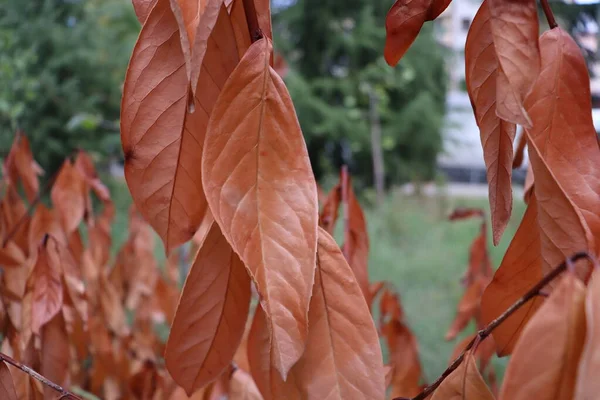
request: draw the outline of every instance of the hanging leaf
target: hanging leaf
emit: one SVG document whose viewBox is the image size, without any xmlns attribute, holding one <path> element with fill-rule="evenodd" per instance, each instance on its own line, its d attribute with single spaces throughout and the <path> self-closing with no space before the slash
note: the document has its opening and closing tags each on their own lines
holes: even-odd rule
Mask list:
<svg viewBox="0 0 600 400">
<path fill-rule="evenodd" d="M 192 97 L 190 93 L 190 84 L 185 68 L 185 62 L 177 33 L 178 25 L 167 0 L 159 0 L 144 25 L 134 49 L 125 80 L 121 112 L 121 138 L 125 155 L 125 176 L 136 206 L 162 239 L 168 251 L 192 238 L 199 226 L 207 210 L 201 179 L 201 156 L 208 119 L 221 89 L 237 62 L 237 50 L 229 16 L 223 6 L 208 42 L 197 84 L 202 90 L 193 100 L 195 112 L 188 112 L 188 99 Z"/>
<path fill-rule="evenodd" d="M 494 400 L 494 396 L 486 384 L 477 367 L 474 356 L 468 352 L 460 366 L 449 375 L 434 392 L 431 400 Z"/>
<path fill-rule="evenodd" d="M 598 212 L 598 200 L 600 196 L 600 149 L 591 114 L 591 100 L 589 77 L 584 58 L 578 45 L 568 34 L 558 27 L 544 33 L 540 39 L 542 70 L 526 102 L 526 107 L 533 123 L 533 128 L 527 130 L 528 140 L 536 145 L 540 156 L 566 195 L 580 211 L 593 236 L 600 239 L 600 216 Z M 533 171 L 537 174 L 536 166 L 532 159 Z"/>
<path fill-rule="evenodd" d="M 417 341 L 414 335 L 406 325 L 397 319 L 393 319 L 381 327 L 381 333 L 386 339 L 389 351 L 389 357 L 390 363 L 395 367 L 391 381 L 391 397 L 409 397 L 416 396 L 421 390 L 420 382 L 422 375 L 422 370 L 418 354 L 418 348 Z"/>
<path fill-rule="evenodd" d="M 41 347 L 41 373 L 52 382 L 64 387 L 66 385 L 69 373 L 70 347 L 64 319 L 62 313 L 59 312 L 42 328 L 41 337 L 42 342 Z M 50 399 L 57 395 L 55 389 L 48 386 L 44 386 L 44 399 Z"/>
<path fill-rule="evenodd" d="M 233 373 L 230 384 L 230 390 L 229 399 L 234 400 L 263 400 L 263 399 L 251 376 L 246 372 L 240 369 L 238 369 Z"/>
<path fill-rule="evenodd" d="M 272 48 L 269 39 L 261 39 L 252 45 L 225 85 L 210 120 L 202 159 L 203 181 L 211 210 L 224 235 L 250 271 L 255 282 L 271 325 L 275 367 L 284 377 L 302 354 L 307 335 L 307 312 L 314 279 L 318 214 L 316 187 L 306 148 L 290 97 L 281 79 L 268 63 Z"/>
<path fill-rule="evenodd" d="M 63 165 L 52 187 L 50 195 L 55 211 L 63 229 L 67 235 L 76 230 L 86 214 L 87 208 L 87 204 L 88 188 L 84 178 L 79 170 L 74 167 L 70 160 L 66 160 Z"/>
<path fill-rule="evenodd" d="M 543 277 L 542 270 L 542 252 L 539 227 L 537 202 L 533 194 L 522 220 L 508 248 L 499 268 L 495 273 L 493 279 L 484 291 L 481 302 L 482 322 L 488 324 L 503 313 L 510 306 L 520 298 Z M 537 296 L 515 311 L 501 324 L 493 331 L 492 335 L 496 344 L 498 356 L 503 356 L 511 354 L 522 331 L 544 301 L 543 297 Z"/>
<path fill-rule="evenodd" d="M 309 334 L 305 352 L 291 370 L 285 383 L 277 373 L 273 372 L 273 357 L 268 345 L 268 326 L 263 313 L 259 307 L 249 336 L 249 358 L 252 374 L 266 399 L 288 398 L 319 399 L 326 393 L 328 398 L 335 399 L 364 398 L 383 399 L 385 390 L 383 362 L 376 331 L 359 287 L 350 269 L 333 238 L 321 229 L 319 233 L 318 264 L 313 294 L 309 311 Z"/>
<path fill-rule="evenodd" d="M 189 395 L 196 390 L 217 378 L 228 366 L 232 360 L 243 335 L 250 302 L 250 279 L 243 264 L 222 234 L 217 224 L 213 224 L 196 257 L 185 283 L 167 345 L 165 357 L 168 370 L 178 384 L 184 388 Z"/>
<path fill-rule="evenodd" d="M 4 174 L 10 184 L 16 186 L 20 179 L 28 201 L 31 203 L 36 200 L 39 190 L 39 182 L 38 178 L 44 172 L 34 159 L 31 151 L 29 142 L 26 136 L 21 132 L 17 132 L 9 153 L 6 158 L 3 165 Z"/>
<path fill-rule="evenodd" d="M 472 319 L 477 317 L 480 309 L 480 304 L 481 296 L 485 287 L 485 281 L 480 278 L 472 281 L 470 285 L 465 292 L 457 307 L 457 314 L 445 336 L 445 340 L 453 340 L 468 324 Z"/>
<path fill-rule="evenodd" d="M 79 150 L 74 162 L 74 167 L 79 170 L 86 181 L 88 185 L 102 202 L 110 202 L 110 193 L 107 187 L 103 184 L 99 178 L 92 159 L 89 154 L 81 150 Z"/>
<path fill-rule="evenodd" d="M 356 278 L 368 304 L 371 302 L 368 272 L 368 260 L 369 244 L 368 233 L 365 216 L 359 202 L 356 198 L 350 179 L 348 177 L 347 186 L 347 204 L 344 205 L 347 209 L 348 216 L 345 241 L 343 248 L 346 258 Z"/>
<path fill-rule="evenodd" d="M 588 286 L 585 301 L 586 330 L 585 343 L 582 352 L 577 371 L 577 377 L 574 400 L 579 400 L 594 399 L 600 392 L 600 383 L 597 378 L 597 373 L 600 367 L 600 346 L 598 342 L 600 338 L 597 333 L 600 320 L 600 273 L 595 268 Z"/>
<path fill-rule="evenodd" d="M 40 245 L 46 234 L 49 234 L 58 241 L 62 243 L 66 243 L 66 239 L 60 223 L 56 217 L 54 210 L 49 209 L 43 204 L 39 204 L 36 208 L 32 217 L 29 230 L 29 248 L 32 252 Z"/>
<path fill-rule="evenodd" d="M 58 251 L 58 244 L 54 238 L 48 236 L 44 242 L 39 246 L 39 253 L 35 265 L 28 278 L 26 291 L 31 295 L 32 313 L 32 329 L 33 333 L 39 334 L 41 327 L 53 319 L 56 314 L 59 313 L 63 303 L 63 288 L 61 276 L 61 268 L 60 259 Z"/>
<path fill-rule="evenodd" d="M 477 217 L 483 218 L 485 215 L 483 209 L 479 208 L 455 208 L 448 218 L 451 221 L 461 220 L 471 218 L 479 218 Z"/>
<path fill-rule="evenodd" d="M 338 182 L 331 190 L 327 196 L 322 208 L 320 215 L 319 223 L 322 228 L 326 230 L 329 234 L 333 235 L 339 212 L 339 209 L 341 201 L 341 186 Z"/>
<path fill-rule="evenodd" d="M 547 400 L 572 399 L 574 390 L 578 363 L 585 339 L 585 313 L 584 309 L 585 289 L 582 283 L 571 273 L 567 273 L 547 300 L 523 330 L 506 371 L 499 399 L 508 400 L 534 399 Z"/>
<path fill-rule="evenodd" d="M 488 2 L 494 0 L 486 0 L 481 5 L 470 27 L 465 46 L 466 79 L 467 89 L 479 128 L 486 166 L 494 245 L 497 245 L 505 229 L 511 214 L 512 206 L 512 188 L 511 184 L 513 145 L 516 128 L 515 124 L 507 122 L 496 115 L 496 108 L 497 88 L 496 83 L 499 65 L 494 44 Z"/>
<path fill-rule="evenodd" d="M 13 380 L 11 373 L 9 369 L 3 360 L 0 364 L 0 398 L 7 400 L 18 400 Z"/>
<path fill-rule="evenodd" d="M 389 11 L 386 17 L 386 39 L 384 53 L 385 60 L 390 66 L 395 66 L 405 53 L 416 38 L 425 22 L 434 20 L 445 10 L 450 3 L 450 0 L 396 0 Z"/>
<path fill-rule="evenodd" d="M 157 0 L 131 0 L 137 17 L 140 23 L 144 24 L 153 6 L 156 4 Z"/>
<path fill-rule="evenodd" d="M 579 208 L 573 203 L 557 180 L 556 175 L 551 172 L 546 163 L 541 157 L 539 150 L 534 142 L 530 142 L 528 148 L 530 161 L 537 181 L 534 187 L 535 196 L 538 203 L 538 221 L 540 229 L 542 253 L 542 273 L 546 274 L 566 258 L 579 251 L 585 250 L 593 253 L 595 246 L 593 237 L 585 221 Z M 582 272 L 587 274 L 589 270 L 586 266 Z M 550 287 L 555 286 L 551 283 Z"/>
<path fill-rule="evenodd" d="M 531 121 L 523 106 L 524 101 L 540 71 L 540 52 L 538 43 L 539 27 L 536 2 L 532 0 L 488 0 L 489 11 L 491 18 L 491 30 L 500 68 L 496 83 L 497 95 L 496 114 L 506 121 L 522 125 L 526 127 L 531 127 Z"/>
<path fill-rule="evenodd" d="M 243 0 L 231 0 L 231 8 L 230 15 L 236 40 L 240 60 L 244 55 L 252 43 L 249 31 Z"/>
<path fill-rule="evenodd" d="M 514 169 L 520 168 L 523 162 L 525 147 L 526 147 L 527 137 L 526 132 L 522 131 L 517 141 L 517 146 L 515 151 L 512 166 L 513 170 Z"/>
</svg>

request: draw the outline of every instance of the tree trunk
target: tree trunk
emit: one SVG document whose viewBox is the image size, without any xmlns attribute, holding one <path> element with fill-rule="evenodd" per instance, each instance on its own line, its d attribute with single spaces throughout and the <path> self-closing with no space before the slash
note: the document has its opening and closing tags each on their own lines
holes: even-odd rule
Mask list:
<svg viewBox="0 0 600 400">
<path fill-rule="evenodd" d="M 374 180 L 376 192 L 377 204 L 382 205 L 384 198 L 384 182 L 385 176 L 382 147 L 381 142 L 381 125 L 378 110 L 378 104 L 379 100 L 372 87 L 369 90 L 369 115 L 371 130 L 371 145 L 373 164 Z"/>
</svg>

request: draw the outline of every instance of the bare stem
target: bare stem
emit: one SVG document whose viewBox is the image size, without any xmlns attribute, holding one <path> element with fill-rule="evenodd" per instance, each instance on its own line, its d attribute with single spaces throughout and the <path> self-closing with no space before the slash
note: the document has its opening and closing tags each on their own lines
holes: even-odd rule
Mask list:
<svg viewBox="0 0 600 400">
<path fill-rule="evenodd" d="M 261 30 L 258 22 L 257 15 L 254 3 L 254 0 L 243 0 L 243 4 L 250 36 L 252 44 L 263 37 L 263 34 Z"/>
<path fill-rule="evenodd" d="M 48 379 L 27 366 L 22 364 L 10 357 L 5 354 L 0 352 L 0 360 L 7 363 L 29 375 L 39 381 L 43 384 L 57 391 L 60 395 L 59 399 L 65 399 L 82 400 L 80 397 L 72 393 L 53 382 Z"/>
<path fill-rule="evenodd" d="M 474 345 L 478 341 L 480 342 L 490 335 L 494 330 L 497 327 L 508 318 L 516 311 L 534 297 L 538 296 L 544 287 L 559 276 L 567 269 L 567 265 L 584 258 L 594 261 L 592 257 L 586 252 L 578 252 L 567 259 L 544 277 L 526 293 L 512 305 L 477 334 L 469 343 L 462 352 L 440 376 L 432 384 L 427 386 L 423 391 L 409 400 L 424 400 L 439 387 L 439 386 L 452 372 L 458 368 L 464 359 L 465 355 Z M 408 400 L 402 397 L 398 397 L 392 400 Z"/>
<path fill-rule="evenodd" d="M 548 0 L 540 0 L 542 8 L 547 20 L 550 29 L 555 29 L 558 25 L 555 19 L 554 15 L 550 6 Z"/>
</svg>

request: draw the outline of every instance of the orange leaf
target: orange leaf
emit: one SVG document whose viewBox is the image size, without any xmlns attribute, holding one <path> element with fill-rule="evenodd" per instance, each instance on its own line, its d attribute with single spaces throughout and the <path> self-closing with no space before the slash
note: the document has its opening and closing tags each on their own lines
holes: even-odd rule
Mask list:
<svg viewBox="0 0 600 400">
<path fill-rule="evenodd" d="M 457 313 L 455 318 L 445 336 L 445 340 L 453 340 L 468 324 L 472 319 L 476 317 L 479 311 L 481 295 L 486 283 L 481 279 L 474 279 L 465 292 L 457 307 Z"/>
<path fill-rule="evenodd" d="M 225 370 L 232 360 L 243 335 L 250 302 L 250 279 L 243 264 L 233 250 L 221 232 L 217 224 L 213 224 L 197 255 L 186 280 L 171 330 L 165 354 L 167 368 L 177 383 L 184 388 L 189 395 L 215 379 Z"/>
<path fill-rule="evenodd" d="M 580 48 L 568 34 L 559 28 L 555 28 L 544 33 L 540 39 L 542 70 L 526 102 L 526 107 L 533 122 L 533 128 L 527 130 L 528 141 L 534 143 L 541 157 L 555 178 L 557 183 L 581 213 L 593 235 L 600 240 L 600 216 L 598 209 L 600 194 L 600 150 L 597 136 L 591 116 L 591 100 L 589 77 L 584 59 Z M 538 176 L 536 166 L 532 159 L 533 172 Z"/>
<path fill-rule="evenodd" d="M 65 322 L 62 313 L 58 312 L 42 329 L 41 336 L 42 341 L 41 350 L 41 373 L 52 382 L 64 387 L 66 385 L 69 373 L 70 346 L 67 334 Z M 44 398 L 50 399 L 56 397 L 56 391 L 52 388 L 48 386 L 44 386 Z"/>
<path fill-rule="evenodd" d="M 396 319 L 392 319 L 381 328 L 383 337 L 385 337 L 388 345 L 390 362 L 394 367 L 394 373 L 392 379 L 392 397 L 409 397 L 416 396 L 421 390 L 419 383 L 421 379 L 422 370 L 418 354 L 418 345 L 415 337 L 408 327 L 403 323 Z"/>
<path fill-rule="evenodd" d="M 514 155 L 512 166 L 513 169 L 519 168 L 522 165 L 524 157 L 524 152 L 526 145 L 527 139 L 526 141 L 527 136 L 525 132 L 523 131 L 522 131 L 517 141 L 517 146 Z"/>
<path fill-rule="evenodd" d="M 528 203 L 532 193 L 533 193 L 534 180 L 533 171 L 531 165 L 531 163 L 528 163 L 527 171 L 524 184 L 524 201 L 526 204 Z"/>
<path fill-rule="evenodd" d="M 513 144 L 516 128 L 515 124 L 507 122 L 496 115 L 496 81 L 499 66 L 495 48 L 488 2 L 494 0 L 487 0 L 482 3 L 470 27 L 465 46 L 466 78 L 467 89 L 472 103 L 480 133 L 487 173 L 494 245 L 497 245 L 505 229 L 511 214 L 512 206 L 512 189 L 511 185 Z"/>
<path fill-rule="evenodd" d="M 550 296 L 526 326 L 516 346 L 506 371 L 499 399 L 509 400 L 534 399 L 544 400 L 573 398 L 578 363 L 585 340 L 585 287 L 573 274 L 568 272 L 561 280 Z"/>
<path fill-rule="evenodd" d="M 458 368 L 451 373 L 433 393 L 432 400 L 494 400 L 494 396 L 486 384 L 477 367 L 474 356 L 469 352 Z"/>
<path fill-rule="evenodd" d="M 0 364 L 0 397 L 4 400 L 17 400 L 18 398 L 16 393 L 12 375 L 5 362 L 1 361 Z"/>
<path fill-rule="evenodd" d="M 586 326 L 586 336 L 581 358 L 578 366 L 577 379 L 574 399 L 579 400 L 594 399 L 600 392 L 600 382 L 596 377 L 600 367 L 600 347 L 598 342 L 600 338 L 598 334 L 598 325 L 600 321 L 600 274 L 596 268 L 588 285 L 585 302 Z"/>
<path fill-rule="evenodd" d="M 223 6 L 208 44 L 197 85 L 203 90 L 194 98 L 195 112 L 188 112 L 188 103 L 190 84 L 184 67 L 185 61 L 177 33 L 178 25 L 167 0 L 159 0 L 144 25 L 134 49 L 125 80 L 121 111 L 121 136 L 125 157 L 125 176 L 135 203 L 141 213 L 157 232 L 165 244 L 167 251 L 191 239 L 201 223 L 207 208 L 202 186 L 200 165 L 205 133 L 209 117 L 220 90 L 237 62 L 237 50 L 229 17 Z"/>
<path fill-rule="evenodd" d="M 230 393 L 228 398 L 232 400 L 262 400 L 263 398 L 251 376 L 246 372 L 240 369 L 238 369 L 233 373 L 230 384 Z"/>
<path fill-rule="evenodd" d="M 483 209 L 479 208 L 455 208 L 448 218 L 451 221 L 461 220 L 471 218 L 481 218 L 485 216 Z"/>
<path fill-rule="evenodd" d="M 144 24 L 153 6 L 156 4 L 157 0 L 132 0 L 132 4 L 133 4 L 136 15 L 140 23 Z"/>
<path fill-rule="evenodd" d="M 52 236 L 58 241 L 62 243 L 66 243 L 66 239 L 60 224 L 55 215 L 54 211 L 49 209 L 43 204 L 39 204 L 36 208 L 32 217 L 29 229 L 28 241 L 30 250 L 33 251 L 37 249 L 46 234 L 50 234 Z"/>
<path fill-rule="evenodd" d="M 0 250 L 0 266 L 9 268 L 13 267 L 20 267 L 24 264 L 26 260 L 26 256 L 18 246 L 12 241 L 8 241 Z"/>
<path fill-rule="evenodd" d="M 90 156 L 86 152 L 79 150 L 74 162 L 74 167 L 79 170 L 88 184 L 101 201 L 106 203 L 110 201 L 110 193 L 107 187 L 103 184 L 99 178 L 92 160 Z"/>
<path fill-rule="evenodd" d="M 320 215 L 319 223 L 322 228 L 326 230 L 329 234 L 333 234 L 338 216 L 341 199 L 341 186 L 339 183 L 333 187 L 327 196 L 322 208 Z"/>
<path fill-rule="evenodd" d="M 540 156 L 536 143 L 530 142 L 528 147 L 530 161 L 537 181 L 534 187 L 535 196 L 538 203 L 538 221 L 540 229 L 542 252 L 542 272 L 546 274 L 566 258 L 579 251 L 586 250 L 592 253 L 594 249 L 594 238 L 583 218 L 580 209 L 575 206 L 544 160 Z M 584 273 L 587 274 L 589 270 L 585 268 Z"/>
<path fill-rule="evenodd" d="M 508 248 L 500 266 L 495 273 L 491 283 L 487 286 L 482 296 L 481 305 L 482 320 L 486 325 L 496 318 L 510 306 L 520 298 L 543 277 L 540 235 L 537 219 L 538 215 L 537 202 L 533 194 L 531 199 L 516 233 Z M 526 324 L 543 302 L 543 297 L 537 296 L 516 311 L 494 330 L 492 334 L 497 347 L 497 352 L 499 356 L 511 354 L 517 340 Z"/>
<path fill-rule="evenodd" d="M 321 399 L 325 393 L 330 399 L 383 399 L 385 391 L 384 371 L 380 347 L 375 328 L 359 287 L 350 271 L 351 271 L 334 239 L 323 230 L 319 231 L 318 266 L 315 278 L 315 285 L 309 311 L 309 334 L 305 352 L 297 363 L 291 369 L 286 382 L 282 381 L 280 376 L 273 371 L 273 358 L 269 357 L 268 336 L 268 329 L 262 309 L 258 308 L 249 337 L 248 345 L 250 366 L 254 377 L 265 398 L 294 398 Z"/>
<path fill-rule="evenodd" d="M 493 40 L 501 71 L 498 75 L 497 86 L 498 93 L 497 97 L 496 112 L 499 117 L 509 122 L 531 127 L 531 121 L 523 107 L 523 103 L 538 75 L 540 70 L 540 52 L 538 43 L 539 27 L 536 2 L 532 0 L 487 0 L 491 17 L 491 28 Z"/>
<path fill-rule="evenodd" d="M 239 58 L 242 58 L 251 44 L 251 39 L 247 22 L 246 15 L 243 3 L 243 0 L 232 0 L 230 15 L 238 49 Z"/>
<path fill-rule="evenodd" d="M 60 223 L 66 234 L 70 234 L 77 229 L 83 218 L 86 212 L 87 204 L 88 188 L 84 178 L 80 171 L 74 167 L 70 160 L 66 160 L 63 165 L 52 187 L 50 195 Z"/>
<path fill-rule="evenodd" d="M 276 368 L 284 376 L 302 354 L 307 336 L 307 312 L 314 278 L 318 214 L 316 187 L 306 148 L 290 97 L 282 80 L 268 63 L 272 48 L 269 39 L 261 39 L 252 45 L 225 85 L 218 99 L 209 123 L 202 163 L 203 181 L 210 208 L 224 235 L 250 271 L 255 282 L 272 327 L 272 342 Z"/>
<path fill-rule="evenodd" d="M 392 66 L 395 66 L 415 40 L 423 25 L 427 21 L 431 21 L 438 17 L 447 7 L 450 3 L 450 0 L 396 0 L 389 11 L 386 17 L 386 38 L 384 54 L 387 63 Z"/>
<path fill-rule="evenodd" d="M 487 227 L 485 222 L 482 222 L 480 228 L 480 233 L 474 240 L 471 245 L 469 251 L 469 267 L 462 280 L 464 285 L 469 286 L 473 281 L 479 277 L 491 277 L 493 272 L 492 270 L 487 247 Z"/>
<path fill-rule="evenodd" d="M 343 247 L 344 253 L 353 272 L 356 278 L 368 304 L 371 302 L 369 286 L 368 265 L 369 239 L 365 216 L 352 188 L 351 181 L 348 177 L 347 186 L 347 209 L 348 217 L 345 242 Z"/>
<path fill-rule="evenodd" d="M 35 334 L 40 332 L 40 328 L 50 321 L 60 310 L 63 304 L 63 287 L 61 277 L 62 273 L 60 259 L 58 251 L 58 244 L 54 238 L 48 236 L 46 240 L 39 246 L 39 253 L 35 265 L 28 278 L 26 291 L 32 294 L 32 330 Z"/>
<path fill-rule="evenodd" d="M 30 147 L 28 139 L 21 132 L 17 132 L 9 153 L 7 156 L 3 165 L 5 171 L 5 175 L 8 179 L 10 184 L 16 186 L 19 179 L 21 180 L 28 201 L 32 203 L 38 195 L 39 189 L 39 185 L 38 176 L 43 174 L 43 171 L 34 159 Z"/>
</svg>

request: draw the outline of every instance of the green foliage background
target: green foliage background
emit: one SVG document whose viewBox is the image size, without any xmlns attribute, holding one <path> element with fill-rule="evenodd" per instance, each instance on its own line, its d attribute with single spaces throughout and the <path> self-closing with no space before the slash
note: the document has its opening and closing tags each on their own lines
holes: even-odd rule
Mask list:
<svg viewBox="0 0 600 400">
<path fill-rule="evenodd" d="M 425 178 L 433 176 L 435 158 L 441 147 L 440 129 L 444 112 L 445 80 L 442 55 L 433 38 L 432 26 L 427 26 L 400 66 L 394 69 L 385 64 L 382 53 L 385 37 L 385 15 L 392 2 L 388 0 L 299 0 L 291 4 L 273 3 L 276 48 L 285 56 L 291 71 L 286 78 L 307 142 L 315 172 L 319 178 L 336 173 L 343 162 L 349 163 L 358 184 L 371 184 L 372 178 L 368 93 L 372 91 L 378 96 L 388 183 L 419 177 Z M 31 140 L 34 153 L 41 165 L 51 173 L 75 148 L 83 148 L 95 154 L 97 160 L 121 159 L 118 124 L 121 89 L 129 57 L 140 28 L 129 0 L 10 0 L 0 2 L 0 154 L 6 154 L 16 129 L 22 129 Z"/>
</svg>

